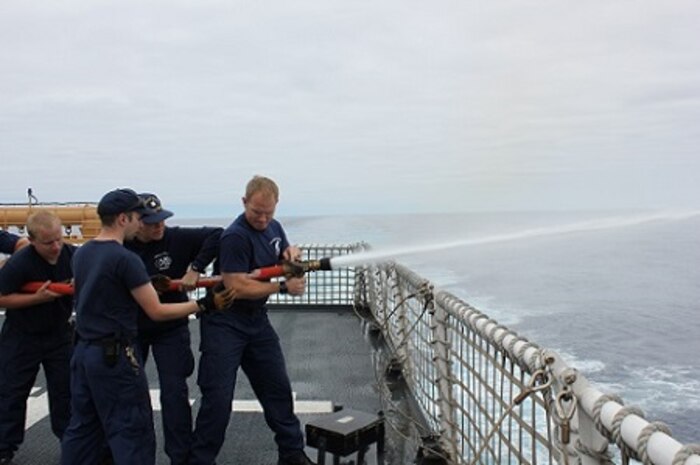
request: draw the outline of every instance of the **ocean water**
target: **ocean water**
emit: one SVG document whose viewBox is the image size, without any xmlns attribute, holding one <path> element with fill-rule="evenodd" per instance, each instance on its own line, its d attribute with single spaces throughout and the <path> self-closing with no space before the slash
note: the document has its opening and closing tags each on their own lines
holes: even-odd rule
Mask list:
<svg viewBox="0 0 700 465">
<path fill-rule="evenodd" d="M 369 216 L 333 216 L 280 218 L 293 244 L 368 242 L 379 255 L 407 265 L 439 287 L 459 297 L 542 347 L 554 349 L 602 391 L 619 393 L 628 405 L 638 405 L 647 413 L 647 420 L 665 421 L 680 442 L 700 442 L 700 215 L 692 212 L 607 212 L 476 213 Z M 181 220 L 180 224 L 228 224 L 230 219 Z"/>
</svg>

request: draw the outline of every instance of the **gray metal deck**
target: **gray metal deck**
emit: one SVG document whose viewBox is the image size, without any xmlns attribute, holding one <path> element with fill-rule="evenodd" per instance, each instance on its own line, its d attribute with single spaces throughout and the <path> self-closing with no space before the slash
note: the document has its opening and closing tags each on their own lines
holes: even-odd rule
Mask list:
<svg viewBox="0 0 700 465">
<path fill-rule="evenodd" d="M 293 389 L 296 395 L 298 415 L 303 425 L 323 414 L 315 413 L 303 413 L 319 401 L 327 401 L 356 410 L 375 413 L 381 409 L 377 391 L 372 358 L 372 347 L 363 335 L 362 322 L 348 306 L 321 310 L 270 310 L 270 317 L 282 341 Z M 219 465 L 233 464 L 248 465 L 276 464 L 277 456 L 273 435 L 265 423 L 262 413 L 234 411 L 227 433 L 227 439 L 217 461 Z M 38 415 L 40 419 L 27 429 L 25 440 L 14 459 L 17 465 L 57 465 L 60 461 L 59 441 L 51 434 L 47 407 L 41 405 L 45 400 L 45 385 L 41 372 L 36 384 L 37 390 L 30 400 L 30 414 Z M 170 464 L 162 449 L 161 414 L 154 411 L 158 447 L 157 465 Z M 245 376 L 239 376 L 235 400 L 255 400 L 254 396 Z M 200 402 L 195 371 L 190 380 L 190 395 L 194 402 L 195 415 Z M 199 333 L 199 322 L 193 319 L 190 323 L 194 352 L 198 355 Z M 153 363 L 149 360 L 147 367 L 151 389 L 159 389 Z M 373 446 L 366 457 L 368 465 L 376 464 Z M 316 449 L 306 448 L 311 459 L 316 459 Z M 353 455 L 342 460 L 345 464 L 355 459 Z M 333 463 L 329 454 L 325 463 Z"/>
</svg>

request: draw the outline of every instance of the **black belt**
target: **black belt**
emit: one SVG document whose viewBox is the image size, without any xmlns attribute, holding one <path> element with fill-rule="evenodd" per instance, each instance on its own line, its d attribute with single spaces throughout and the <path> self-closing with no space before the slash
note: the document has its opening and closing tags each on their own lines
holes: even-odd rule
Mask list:
<svg viewBox="0 0 700 465">
<path fill-rule="evenodd" d="M 118 343 L 121 345 L 125 346 L 129 345 L 133 342 L 134 338 L 129 338 L 122 336 L 111 335 L 100 338 L 94 338 L 90 339 L 80 336 L 76 331 L 76 342 L 84 342 L 89 345 L 98 345 L 102 346 L 108 344 L 113 344 Z"/>
<path fill-rule="evenodd" d="M 95 345 L 101 347 L 103 354 L 105 364 L 111 367 L 115 366 L 123 349 L 130 362 L 138 368 L 138 363 L 134 355 L 134 350 L 132 340 L 123 337 L 119 337 L 113 335 L 107 337 L 92 339 L 86 339 L 78 336 L 78 341 L 82 341 L 89 345 Z"/>
</svg>

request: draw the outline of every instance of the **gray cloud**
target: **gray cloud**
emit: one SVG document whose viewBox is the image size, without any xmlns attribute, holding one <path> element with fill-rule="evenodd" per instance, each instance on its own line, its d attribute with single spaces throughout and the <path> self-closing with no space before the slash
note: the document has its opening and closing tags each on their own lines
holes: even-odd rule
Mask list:
<svg viewBox="0 0 700 465">
<path fill-rule="evenodd" d="M 629 207 L 637 208 L 698 207 L 700 189 L 691 173 L 699 172 L 700 58 L 696 50 L 700 35 L 695 23 L 700 7 L 695 1 L 529 2 L 400 1 L 280 2 L 168 1 L 76 1 L 52 3 L 6 1 L 0 21 L 0 152 L 4 158 L 0 201 L 19 201 L 30 184 L 46 200 L 93 199 L 119 184 L 157 192 L 171 204 L 236 205 L 246 179 L 256 172 L 271 175 L 280 181 L 289 213 L 335 213 L 373 211 L 527 209 Z"/>
</svg>

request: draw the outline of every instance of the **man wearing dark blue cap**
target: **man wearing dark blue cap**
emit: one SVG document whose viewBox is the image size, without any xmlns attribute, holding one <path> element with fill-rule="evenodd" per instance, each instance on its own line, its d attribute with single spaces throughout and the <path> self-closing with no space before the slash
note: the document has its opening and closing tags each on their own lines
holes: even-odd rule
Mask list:
<svg viewBox="0 0 700 465">
<path fill-rule="evenodd" d="M 173 279 L 181 279 L 181 289 L 160 293 L 160 301 L 166 303 L 188 301 L 187 291 L 194 288 L 201 274 L 218 255 L 220 234 L 224 230 L 219 227 L 167 227 L 164 221 L 173 215 L 171 211 L 164 209 L 159 198 L 155 194 L 143 193 L 138 196 L 143 200 L 146 210 L 141 219 L 142 224 L 134 240 L 125 240 L 125 247 L 134 252 L 142 259 L 149 275 L 164 275 Z M 186 317 L 168 321 L 154 321 L 141 311 L 139 315 L 138 343 L 145 361 L 152 350 L 159 377 L 165 451 L 173 465 L 186 465 L 192 438 L 192 416 L 188 392 L 187 379 L 194 371 L 194 359 L 190 342 L 189 321 Z"/>
<path fill-rule="evenodd" d="M 125 249 L 122 245 L 125 239 L 132 239 L 139 230 L 141 215 L 146 212 L 142 199 L 131 189 L 117 189 L 104 195 L 96 208 L 102 224 L 101 230 L 96 238 L 84 244 L 76 253 L 73 259 L 77 341 L 71 363 L 71 419 L 62 441 L 62 465 L 95 465 L 104 451 L 100 444 L 108 443 L 115 465 L 153 465 L 155 461 L 155 437 L 148 385 L 139 351 L 135 347 L 139 306 L 153 320 L 178 319 L 209 308 L 225 308 L 233 298 L 233 294 L 226 291 L 210 294 L 201 300 L 166 304 L 160 302 L 144 265 L 137 255 Z"/>
</svg>

